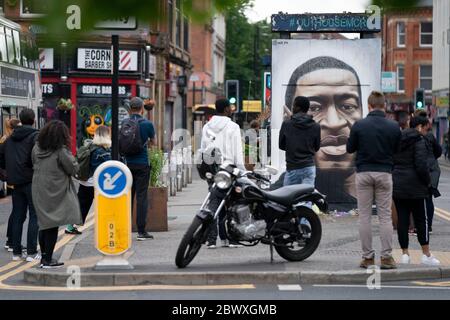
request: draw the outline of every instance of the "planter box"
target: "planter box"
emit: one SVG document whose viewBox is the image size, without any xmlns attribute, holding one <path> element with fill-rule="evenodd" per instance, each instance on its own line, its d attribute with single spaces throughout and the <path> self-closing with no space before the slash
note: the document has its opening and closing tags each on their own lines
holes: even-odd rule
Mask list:
<svg viewBox="0 0 450 320">
<path fill-rule="evenodd" d="M 167 187 L 156 188 L 150 187 L 148 190 L 148 205 L 146 225 L 146 231 L 151 232 L 155 232 L 168 231 L 168 216 L 167 207 L 168 191 Z M 132 216 L 132 231 L 137 233 L 136 218 L 136 210 L 134 206 Z"/>
</svg>

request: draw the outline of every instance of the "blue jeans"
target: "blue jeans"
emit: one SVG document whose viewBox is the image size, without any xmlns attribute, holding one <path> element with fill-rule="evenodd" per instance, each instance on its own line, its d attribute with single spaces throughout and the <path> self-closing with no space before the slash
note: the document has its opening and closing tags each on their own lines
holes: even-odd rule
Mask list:
<svg viewBox="0 0 450 320">
<path fill-rule="evenodd" d="M 27 255 L 33 255 L 37 253 L 38 229 L 37 217 L 35 211 L 32 200 L 31 183 L 19 186 L 15 186 L 12 195 L 13 209 L 12 213 L 13 217 L 12 222 L 12 235 L 13 255 L 20 255 L 22 251 L 21 241 L 22 237 L 23 225 L 27 216 L 27 210 L 29 213 L 29 218 L 27 236 Z"/>
<path fill-rule="evenodd" d="M 292 185 L 297 184 L 308 184 L 314 186 L 315 186 L 316 168 L 315 166 L 311 166 L 309 167 L 305 167 L 305 168 L 287 171 L 286 172 L 284 179 L 284 186 Z"/>
</svg>

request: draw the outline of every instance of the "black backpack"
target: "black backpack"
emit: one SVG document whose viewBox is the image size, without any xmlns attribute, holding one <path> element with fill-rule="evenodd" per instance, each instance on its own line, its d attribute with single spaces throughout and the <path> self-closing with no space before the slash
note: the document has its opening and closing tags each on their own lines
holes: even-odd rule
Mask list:
<svg viewBox="0 0 450 320">
<path fill-rule="evenodd" d="M 208 145 L 205 149 L 199 149 L 197 153 L 197 168 L 200 178 L 204 180 L 211 180 L 207 177 L 207 173 L 214 175 L 218 172 L 223 159 L 222 158 L 222 154 L 220 149 L 214 146 L 214 142 Z"/>
<path fill-rule="evenodd" d="M 120 129 L 119 134 L 119 151 L 122 155 L 129 156 L 138 154 L 143 151 L 145 144 L 142 142 L 142 138 L 140 132 L 140 122 L 145 120 L 141 118 L 135 119 L 129 118 L 124 120 Z"/>
</svg>

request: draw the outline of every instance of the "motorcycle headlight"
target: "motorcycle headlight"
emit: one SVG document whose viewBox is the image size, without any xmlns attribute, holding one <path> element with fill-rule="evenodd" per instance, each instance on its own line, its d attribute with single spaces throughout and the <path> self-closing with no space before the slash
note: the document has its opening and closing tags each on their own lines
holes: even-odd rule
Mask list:
<svg viewBox="0 0 450 320">
<path fill-rule="evenodd" d="M 227 172 L 223 171 L 219 171 L 215 176 L 214 179 L 216 186 L 220 189 L 228 189 L 231 185 L 231 181 L 232 183 L 231 175 Z"/>
</svg>

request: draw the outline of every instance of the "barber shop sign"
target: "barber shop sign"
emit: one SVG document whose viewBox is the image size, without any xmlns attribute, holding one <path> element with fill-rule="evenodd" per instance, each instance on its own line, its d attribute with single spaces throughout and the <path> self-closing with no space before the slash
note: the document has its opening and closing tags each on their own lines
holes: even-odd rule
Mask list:
<svg viewBox="0 0 450 320">
<path fill-rule="evenodd" d="M 96 70 L 111 70 L 112 64 L 112 54 L 111 49 L 83 48 L 78 48 L 77 69 Z M 132 50 L 119 50 L 119 71 L 138 71 L 138 51 Z"/>
</svg>

